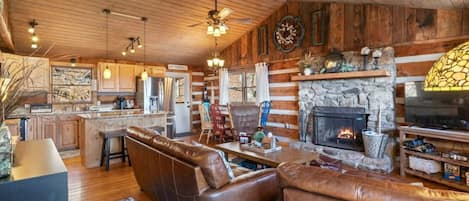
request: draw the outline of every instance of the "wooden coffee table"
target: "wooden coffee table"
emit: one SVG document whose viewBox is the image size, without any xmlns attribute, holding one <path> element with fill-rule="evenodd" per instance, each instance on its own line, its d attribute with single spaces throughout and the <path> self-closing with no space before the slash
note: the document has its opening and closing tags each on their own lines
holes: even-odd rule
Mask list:
<svg viewBox="0 0 469 201">
<path fill-rule="evenodd" d="M 315 159 L 318 157 L 318 153 L 305 151 L 288 147 L 284 147 L 279 151 L 274 152 L 270 153 L 259 153 L 251 151 L 241 148 L 239 142 L 231 142 L 227 143 L 220 144 L 215 146 L 215 148 L 225 152 L 226 157 L 228 157 L 228 154 L 231 154 L 241 158 L 247 159 L 260 164 L 267 165 L 273 167 L 277 167 L 280 163 L 284 162 L 305 163 Z"/>
</svg>

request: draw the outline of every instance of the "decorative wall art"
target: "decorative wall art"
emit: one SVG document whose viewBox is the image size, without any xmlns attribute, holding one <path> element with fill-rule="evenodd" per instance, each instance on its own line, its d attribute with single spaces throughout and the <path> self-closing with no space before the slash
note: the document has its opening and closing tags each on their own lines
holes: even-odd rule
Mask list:
<svg viewBox="0 0 469 201">
<path fill-rule="evenodd" d="M 327 14 L 325 9 L 323 8 L 324 9 L 317 10 L 312 13 L 312 35 L 311 33 L 312 39 L 312 45 L 315 46 L 320 46 L 325 44 L 327 40 L 326 35 L 328 29 L 327 28 Z"/>
<path fill-rule="evenodd" d="M 263 25 L 258 28 L 258 36 L 257 40 L 258 48 L 258 55 L 261 56 L 268 55 L 269 51 L 268 50 L 268 28 L 267 24 Z"/>
<path fill-rule="evenodd" d="M 273 35 L 273 41 L 277 49 L 285 53 L 291 52 L 296 48 L 301 46 L 305 33 L 305 29 L 302 21 L 300 17 L 296 16 L 284 16 L 280 22 L 276 24 Z"/>
<path fill-rule="evenodd" d="M 92 68 L 81 68 L 59 67 L 52 67 L 52 99 L 53 103 L 74 103 L 78 102 L 82 103 L 91 102 L 92 80 Z"/>
</svg>

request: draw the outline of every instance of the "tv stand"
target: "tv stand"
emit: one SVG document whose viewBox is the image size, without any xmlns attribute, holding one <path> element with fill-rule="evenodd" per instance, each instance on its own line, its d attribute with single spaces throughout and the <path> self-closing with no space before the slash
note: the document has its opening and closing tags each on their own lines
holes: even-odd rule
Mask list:
<svg viewBox="0 0 469 201">
<path fill-rule="evenodd" d="M 465 185 L 465 180 L 460 182 L 452 181 L 444 179 L 442 175 L 444 173 L 428 174 L 424 173 L 416 170 L 410 169 L 408 165 L 408 156 L 414 156 L 425 159 L 437 161 L 443 163 L 449 163 L 455 165 L 466 167 L 469 167 L 469 161 L 459 161 L 441 157 L 441 154 L 429 153 L 423 153 L 410 150 L 404 149 L 403 144 L 404 141 L 410 139 L 420 136 L 427 138 L 434 139 L 439 139 L 451 142 L 467 143 L 469 147 L 469 132 L 464 131 L 448 130 L 440 130 L 436 129 L 424 128 L 412 126 L 402 126 L 399 127 L 400 135 L 400 173 L 402 177 L 408 174 L 423 178 L 434 182 L 443 184 L 459 190 L 465 191 L 469 191 L 469 186 Z M 439 147 L 436 147 L 437 152 Z"/>
</svg>

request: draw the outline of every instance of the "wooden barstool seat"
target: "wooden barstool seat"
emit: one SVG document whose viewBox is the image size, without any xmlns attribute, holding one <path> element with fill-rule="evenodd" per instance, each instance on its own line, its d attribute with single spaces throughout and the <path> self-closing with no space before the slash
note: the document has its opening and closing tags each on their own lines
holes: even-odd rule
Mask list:
<svg viewBox="0 0 469 201">
<path fill-rule="evenodd" d="M 109 131 L 103 131 L 99 132 L 100 136 L 104 139 L 103 140 L 101 155 L 100 166 L 103 166 L 104 162 L 105 159 L 106 161 L 106 170 L 109 171 L 109 168 L 110 160 L 120 158 L 122 159 L 122 162 L 125 162 L 127 157 L 129 165 L 130 166 L 131 166 L 131 162 L 128 154 L 125 142 L 125 137 L 127 133 L 125 129 L 121 129 L 123 130 Z M 121 151 L 119 152 L 111 153 L 110 147 L 110 143 L 112 138 L 120 138 L 121 146 Z"/>
</svg>

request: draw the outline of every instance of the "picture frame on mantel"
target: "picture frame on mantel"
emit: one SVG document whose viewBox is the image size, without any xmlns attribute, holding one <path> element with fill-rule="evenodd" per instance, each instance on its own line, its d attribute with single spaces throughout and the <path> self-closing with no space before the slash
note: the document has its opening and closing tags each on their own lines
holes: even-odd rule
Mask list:
<svg viewBox="0 0 469 201">
<path fill-rule="evenodd" d="M 257 41 L 258 56 L 266 56 L 269 54 L 268 41 L 268 26 L 269 25 L 265 24 L 258 27 L 257 34 L 258 34 Z"/>
<path fill-rule="evenodd" d="M 312 29 L 311 36 L 312 46 L 321 46 L 326 44 L 327 38 L 327 14 L 325 8 L 320 9 L 312 12 L 311 17 L 312 21 Z"/>
<path fill-rule="evenodd" d="M 52 66 L 52 103 L 91 103 L 92 101 L 92 83 L 93 81 L 92 68 L 84 67 Z"/>
</svg>

